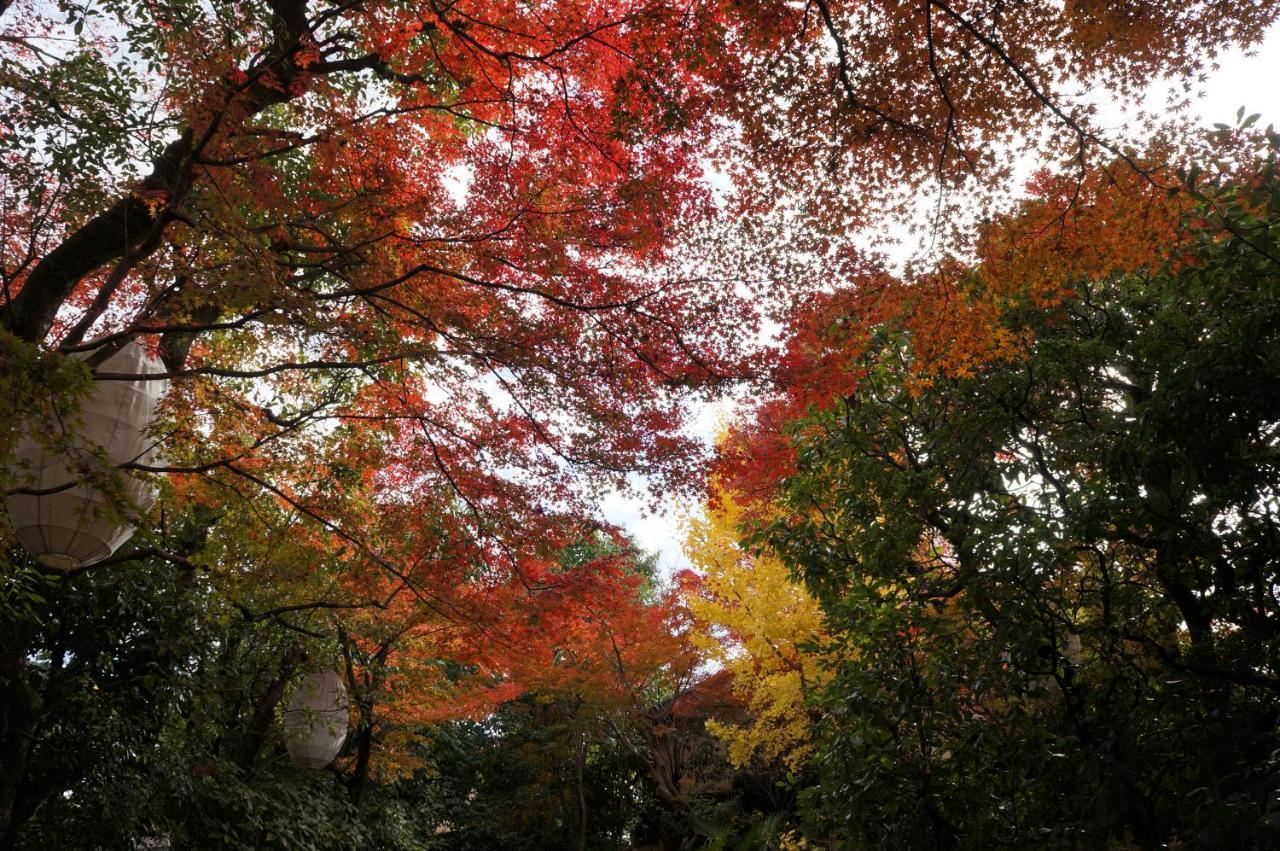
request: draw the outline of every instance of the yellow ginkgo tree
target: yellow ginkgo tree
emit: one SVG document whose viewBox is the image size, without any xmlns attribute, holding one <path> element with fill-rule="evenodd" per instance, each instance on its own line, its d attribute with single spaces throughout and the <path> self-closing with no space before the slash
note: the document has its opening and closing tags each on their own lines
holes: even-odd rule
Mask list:
<svg viewBox="0 0 1280 851">
<path fill-rule="evenodd" d="M 788 569 L 773 556 L 752 554 L 739 543 L 741 524 L 749 508 L 738 494 L 718 487 L 700 517 L 687 520 L 686 552 L 700 573 L 688 579 L 688 606 L 696 621 L 694 639 L 707 658 L 733 675 L 733 690 L 744 704 L 744 717 L 738 723 L 708 720 L 708 729 L 727 744 L 731 761 L 740 768 L 756 760 L 798 768 L 811 752 L 812 715 L 807 698 L 829 678 L 811 644 L 823 636 L 822 615 L 817 602 L 804 587 L 791 579 Z"/>
</svg>

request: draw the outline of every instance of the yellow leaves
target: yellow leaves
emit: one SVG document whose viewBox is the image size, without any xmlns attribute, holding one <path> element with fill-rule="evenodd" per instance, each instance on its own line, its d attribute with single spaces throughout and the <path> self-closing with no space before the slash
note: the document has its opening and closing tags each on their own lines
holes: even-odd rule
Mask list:
<svg viewBox="0 0 1280 851">
<path fill-rule="evenodd" d="M 781 670 L 766 675 L 758 671 L 734 682 L 734 690 L 746 700 L 747 721 L 737 724 L 712 719 L 707 722 L 708 730 L 727 744 L 731 762 L 741 768 L 755 760 L 767 763 L 781 761 L 794 770 L 800 766 L 812 750 L 809 740 L 810 719 L 806 705 L 806 696 L 811 687 L 800 670 Z M 796 668 L 804 664 L 797 660 Z"/>
<path fill-rule="evenodd" d="M 164 189 L 148 189 L 140 186 L 132 190 L 131 194 L 146 207 L 150 217 L 155 219 L 169 202 L 169 192 Z"/>
<path fill-rule="evenodd" d="M 780 837 L 780 847 L 781 851 L 803 851 L 812 847 L 807 840 L 796 831 L 788 831 Z"/>
<path fill-rule="evenodd" d="M 738 530 L 745 511 L 734 494 L 721 490 L 706 510 L 704 519 L 689 521 L 686 552 L 702 573 L 689 594 L 688 605 L 696 623 L 692 641 L 711 659 L 733 675 L 734 691 L 744 702 L 747 718 L 739 724 L 708 720 L 708 729 L 728 746 L 731 762 L 741 767 L 756 759 L 767 762 L 780 761 L 795 769 L 808 756 L 810 719 L 807 696 L 828 678 L 816 655 L 804 651 L 801 646 L 823 635 L 820 607 L 802 586 L 792 581 L 786 567 L 775 558 L 750 556 L 738 544 Z"/>
</svg>

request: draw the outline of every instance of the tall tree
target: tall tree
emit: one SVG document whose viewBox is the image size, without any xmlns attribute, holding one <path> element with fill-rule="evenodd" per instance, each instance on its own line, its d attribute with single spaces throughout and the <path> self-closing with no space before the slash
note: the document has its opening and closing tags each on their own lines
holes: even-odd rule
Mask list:
<svg viewBox="0 0 1280 851">
<path fill-rule="evenodd" d="M 855 361 L 858 383 L 791 425 L 791 473 L 773 484 L 776 514 L 759 536 L 818 596 L 833 633 L 828 652 L 835 673 L 822 701 L 821 782 L 808 796 L 816 829 L 852 843 L 905 848 L 1175 842 L 1204 847 L 1264 847 L 1276 841 L 1271 802 L 1280 686 L 1272 669 L 1280 618 L 1275 592 L 1276 499 L 1280 483 L 1274 434 L 1280 415 L 1274 392 L 1277 337 L 1276 167 L 1274 154 L 1251 170 L 1193 189 L 1197 204 L 1159 262 L 1065 281 L 1061 297 L 1000 291 L 993 319 L 1017 345 L 956 370 L 934 357 L 933 341 L 910 332 L 912 315 L 873 324 Z M 989 304 L 997 264 L 963 277 L 956 311 Z M 1021 229 L 1021 215 L 996 228 Z"/>
<path fill-rule="evenodd" d="M 139 337 L 162 354 L 175 386 L 158 427 L 166 461 L 131 465 L 130 474 L 169 472 L 166 513 L 204 506 L 215 530 L 199 553 L 175 553 L 163 535 L 150 539 L 164 556 L 204 567 L 250 621 L 336 642 L 342 630 L 355 654 L 411 660 L 421 699 L 431 699 L 431 660 L 462 648 L 458 631 L 482 642 L 543 612 L 543 624 L 569 625 L 552 610 L 591 580 L 558 570 L 556 551 L 594 530 L 590 494 L 638 469 L 677 489 L 688 481 L 698 450 L 680 431 L 680 388 L 737 371 L 736 327 L 753 323 L 744 300 L 708 289 L 669 260 L 678 226 L 695 226 L 712 211 L 695 153 L 712 128 L 693 68 L 709 64 L 707 31 L 685 26 L 682 7 L 660 3 L 341 4 L 288 0 L 222 5 L 126 3 L 6 7 L 0 48 L 7 119 L 0 144 L 4 351 L 6 454 L 20 433 L 58 433 L 96 364 L 128 339 Z M 45 661 L 29 654 L 40 624 L 6 619 L 6 690 L 15 701 L 1 734 L 17 756 L 42 718 L 27 686 L 42 680 Z M 4 759 L 8 791 L 22 781 L 24 759 Z M 685 89 L 662 85 L 672 68 L 689 78 Z M 5 489 L 30 485 L 6 464 Z"/>
</svg>

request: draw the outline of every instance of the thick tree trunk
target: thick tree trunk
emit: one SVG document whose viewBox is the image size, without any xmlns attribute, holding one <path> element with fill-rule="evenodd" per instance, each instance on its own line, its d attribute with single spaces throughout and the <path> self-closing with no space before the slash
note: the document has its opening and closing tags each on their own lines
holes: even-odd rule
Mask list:
<svg viewBox="0 0 1280 851">
<path fill-rule="evenodd" d="M 139 248 L 166 225 L 137 193 L 130 193 L 71 234 L 37 264 L 19 292 L 0 314 L 0 319 L 9 331 L 29 342 L 41 341 L 48 333 L 60 307 L 82 279 L 108 263 L 123 257 L 127 251 Z M 189 186 L 193 134 L 189 130 L 167 146 L 142 184 L 142 190 L 164 192 L 173 206 L 181 202 Z"/>
<path fill-rule="evenodd" d="M 82 280 L 111 262 L 123 259 L 128 266 L 150 255 L 163 244 L 163 230 L 174 217 L 190 190 L 195 162 L 202 148 L 215 136 L 224 120 L 244 121 L 269 106 L 289 100 L 298 93 L 290 84 L 299 73 L 292 58 L 302 36 L 308 32 L 307 0 L 267 0 L 274 14 L 275 39 L 267 61 L 253 72 L 259 79 L 243 89 L 229 89 L 224 103 L 199 130 L 188 127 L 165 148 L 140 186 L 66 237 L 36 264 L 19 292 L 0 311 L 0 325 L 27 342 L 41 342 L 49 332 L 60 308 Z M 157 210 L 149 193 L 162 193 L 164 209 Z M 263 81 L 271 76 L 271 86 Z"/>
<path fill-rule="evenodd" d="M 285 687 L 299 665 L 305 658 L 305 653 L 299 649 L 285 655 L 278 674 L 269 684 L 263 695 L 258 702 L 236 760 L 237 765 L 246 771 L 250 770 L 267 737 L 272 722 L 275 716 L 275 710 L 283 696 Z"/>
</svg>

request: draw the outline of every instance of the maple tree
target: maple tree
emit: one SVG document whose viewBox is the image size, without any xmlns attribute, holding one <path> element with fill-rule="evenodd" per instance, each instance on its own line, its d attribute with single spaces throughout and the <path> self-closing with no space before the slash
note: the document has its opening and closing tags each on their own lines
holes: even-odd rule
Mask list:
<svg viewBox="0 0 1280 851">
<path fill-rule="evenodd" d="M 88 367 L 139 334 L 161 353 L 175 385 L 159 426 L 166 462 L 132 472 L 169 472 L 165 513 L 197 506 L 214 532 L 199 553 L 180 553 L 160 538 L 153 549 L 175 562 L 209 570 L 247 620 L 301 634 L 339 636 L 365 691 L 399 687 L 404 703 L 446 702 L 435 659 L 477 644 L 516 657 L 530 650 L 512 612 L 571 629 L 562 609 L 597 577 L 558 572 L 554 553 L 594 528 L 586 495 L 638 468 L 681 488 L 696 447 L 680 433 L 679 386 L 707 382 L 739 359 L 729 329 L 751 321 L 743 301 L 707 293 L 667 261 L 678 223 L 696 223 L 710 208 L 693 154 L 709 130 L 696 85 L 678 93 L 655 84 L 674 52 L 704 50 L 675 7 L 659 4 L 558 3 L 535 15 L 522 5 L 333 5 L 300 1 L 231 6 L 115 4 L 84 8 L 5 7 L 3 52 L 12 131 L 3 134 L 5 381 L 17 389 L 4 449 L 85 390 L 83 368 L 55 375 L 64 353 L 89 352 Z M 297 662 L 262 693 L 264 723 Z M 362 672 L 358 659 L 396 670 L 388 683 Z M 36 678 L 14 636 L 15 675 Z M 362 734 L 373 726 L 370 704 L 357 694 Z M 39 707 L 15 707 L 14 720 L 38 724 Z M 359 778 L 368 768 L 367 737 L 360 735 Z M 4 787 L 7 828 L 16 775 Z M 451 712 L 477 711 L 463 700 Z"/>
<path fill-rule="evenodd" d="M 50 134 L 116 130 L 127 147 L 130 129 L 89 115 L 35 109 L 41 92 L 18 84 L 14 115 L 46 144 L 27 151 L 29 136 L 6 136 L 11 155 L 28 154 L 7 174 L 13 222 L 6 236 L 4 325 L 19 338 L 98 354 L 137 333 L 155 340 L 179 383 L 165 428 L 170 471 L 183 495 L 265 488 L 358 549 L 369 536 L 342 531 L 378 500 L 466 507 L 433 512 L 441 540 L 473 539 L 493 565 L 504 559 L 503 536 L 546 532 L 545 553 L 572 538 L 552 504 L 568 499 L 578 469 L 611 478 L 637 466 L 678 475 L 692 449 L 674 430 L 679 410 L 665 386 L 713 377 L 724 347 L 714 340 L 718 314 L 743 319 L 733 300 L 692 297 L 695 285 L 662 269 L 676 223 L 702 215 L 707 200 L 690 157 L 706 129 L 700 117 L 649 127 L 653 109 L 680 109 L 681 99 L 645 87 L 664 51 L 647 48 L 650 40 L 693 50 L 670 9 L 562 4 L 516 28 L 503 23 L 519 9 L 492 7 L 478 23 L 462 8 L 315 7 L 298 2 L 217 10 L 114 8 L 85 19 L 83 62 L 103 64 L 107 48 L 165 59 L 156 82 L 163 92 L 155 133 L 175 132 L 154 168 L 104 212 L 82 209 L 120 176 L 88 169 Z M 64 70 L 68 61 L 39 47 L 59 25 L 37 8 L 20 21 L 7 58 Z M 33 195 L 22 178 L 43 164 L 58 178 Z M 694 350 L 681 336 L 694 325 L 708 333 Z M 324 479 L 345 485 L 315 493 Z"/>
<path fill-rule="evenodd" d="M 331 626 L 335 612 L 317 607 L 269 616 L 281 593 L 276 587 L 228 591 L 204 570 L 167 570 L 158 556 L 140 560 L 137 570 L 84 571 L 48 588 L 33 613 L 48 624 L 30 650 L 58 661 L 29 678 L 45 706 L 18 801 L 19 812 L 39 803 L 20 835 L 19 847 L 61 847 L 86 830 L 106 842 L 165 834 L 176 845 L 207 847 L 283 846 L 423 848 L 452 823 L 458 843 L 506 835 L 513 847 L 576 846 L 580 827 L 589 847 L 652 822 L 692 834 L 670 792 L 687 808 L 696 797 L 687 782 L 702 716 L 684 708 L 704 691 L 690 669 L 696 661 L 661 595 L 645 588 L 648 569 L 638 554 L 610 539 L 595 539 L 569 547 L 560 566 L 575 575 L 597 574 L 595 585 L 570 586 L 563 608 L 533 600 L 490 630 L 474 619 L 442 618 L 425 624 L 419 611 L 361 609 Z M 303 772 L 288 764 L 279 725 L 259 723 L 274 716 L 270 695 L 284 695 L 301 674 L 336 657 L 351 664 L 343 672 L 354 706 L 348 743 L 333 771 Z M 475 778 L 453 801 L 440 798 L 455 775 Z M 483 779 L 470 774 L 490 750 L 499 761 Z M 202 525 L 193 521 L 170 535 L 201 534 Z M 542 616 L 565 619 L 573 628 L 562 629 Z M 541 596 L 549 601 L 563 590 L 549 587 Z"/>
</svg>

